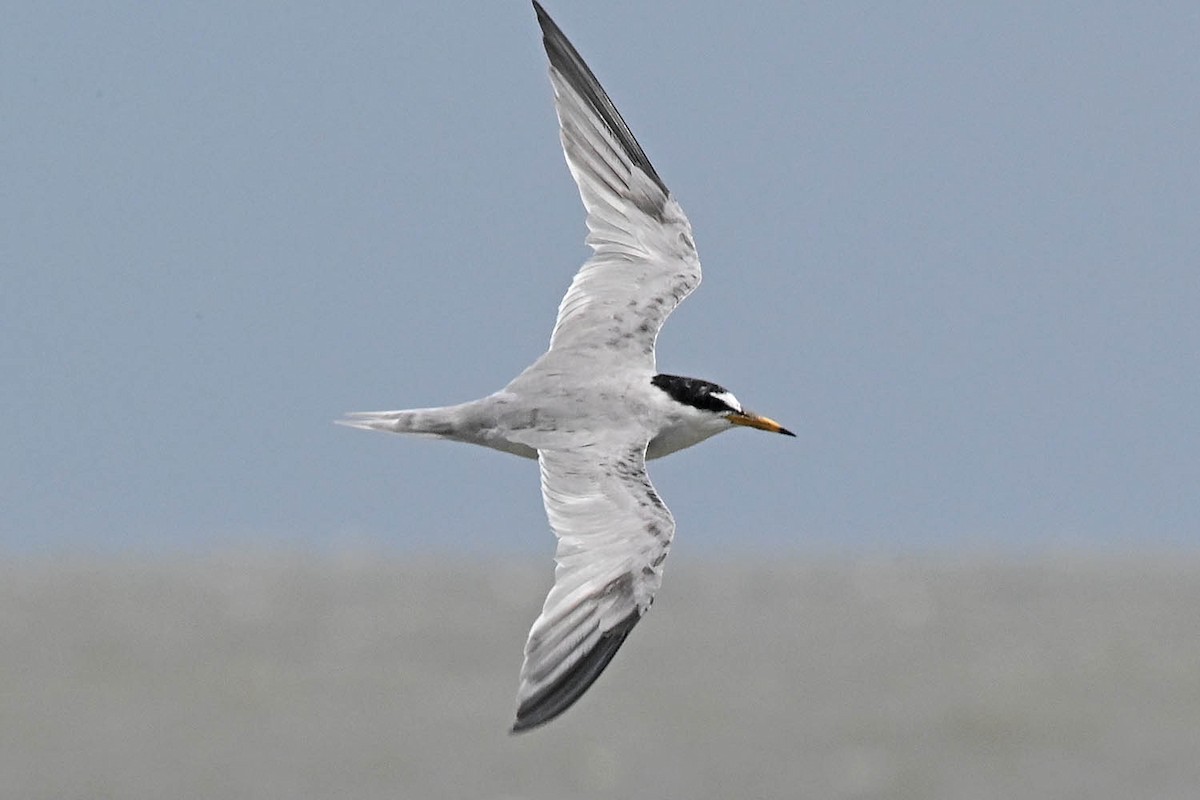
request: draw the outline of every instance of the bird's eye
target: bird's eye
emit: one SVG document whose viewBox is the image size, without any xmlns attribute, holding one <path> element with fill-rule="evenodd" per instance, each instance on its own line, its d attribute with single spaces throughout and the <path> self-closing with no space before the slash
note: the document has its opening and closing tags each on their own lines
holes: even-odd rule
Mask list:
<svg viewBox="0 0 1200 800">
<path fill-rule="evenodd" d="M 721 391 L 719 392 L 713 392 L 710 396 L 720 401 L 729 407 L 734 413 L 742 413 L 743 409 L 740 403 L 732 393 L 727 391 Z"/>
</svg>

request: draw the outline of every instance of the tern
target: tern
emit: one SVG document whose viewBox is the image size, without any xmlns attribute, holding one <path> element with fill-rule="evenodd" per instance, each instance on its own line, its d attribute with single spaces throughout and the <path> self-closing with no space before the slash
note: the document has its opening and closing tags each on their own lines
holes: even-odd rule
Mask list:
<svg viewBox="0 0 1200 800">
<path fill-rule="evenodd" d="M 429 436 L 479 445 L 538 460 L 545 512 L 557 539 L 555 580 L 525 645 L 512 732 L 526 731 L 556 718 L 578 700 L 604 670 L 637 622 L 647 613 L 661 584 L 664 563 L 675 532 L 674 519 L 647 476 L 646 461 L 668 455 L 738 426 L 795 436 L 775 421 L 747 410 L 729 390 L 709 381 L 657 372 L 654 343 L 666 318 L 700 283 L 701 269 L 689 221 L 591 70 L 537 0 L 533 4 L 542 31 L 565 157 L 586 209 L 587 243 L 594 252 L 575 275 L 559 307 L 548 350 L 504 388 L 482 399 L 446 407 L 348 414 L 340 423 L 362 429 Z"/>
</svg>

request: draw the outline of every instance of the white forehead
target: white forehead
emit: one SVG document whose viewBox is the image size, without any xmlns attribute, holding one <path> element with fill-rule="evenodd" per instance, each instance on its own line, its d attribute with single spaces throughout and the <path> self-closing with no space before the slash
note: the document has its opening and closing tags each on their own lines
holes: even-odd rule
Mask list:
<svg viewBox="0 0 1200 800">
<path fill-rule="evenodd" d="M 732 393 L 727 391 L 722 391 L 720 392 L 712 392 L 710 396 L 718 399 L 725 403 L 739 413 L 743 411 L 743 409 L 740 403 Z"/>
</svg>

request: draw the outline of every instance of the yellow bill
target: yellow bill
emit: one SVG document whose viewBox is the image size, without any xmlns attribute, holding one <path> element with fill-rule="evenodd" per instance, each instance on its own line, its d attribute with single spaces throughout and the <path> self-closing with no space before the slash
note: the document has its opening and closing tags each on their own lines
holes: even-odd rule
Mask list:
<svg viewBox="0 0 1200 800">
<path fill-rule="evenodd" d="M 742 413 L 731 413 L 726 418 L 734 425 L 744 426 L 795 437 L 795 434 L 785 428 L 777 422 L 769 418 L 749 412 Z"/>
</svg>

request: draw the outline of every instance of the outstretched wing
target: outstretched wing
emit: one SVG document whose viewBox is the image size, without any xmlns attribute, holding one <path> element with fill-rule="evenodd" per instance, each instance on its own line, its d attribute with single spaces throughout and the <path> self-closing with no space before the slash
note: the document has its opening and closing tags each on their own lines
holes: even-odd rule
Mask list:
<svg viewBox="0 0 1200 800">
<path fill-rule="evenodd" d="M 598 453 L 587 447 L 576 450 L 541 450 L 539 456 L 543 497 L 549 521 L 558 539 L 554 584 L 527 640 L 518 693 L 518 710 L 513 732 L 538 726 L 561 714 L 586 691 L 608 664 L 634 625 L 648 610 L 661 583 L 662 569 L 674 531 L 674 520 L 646 476 L 644 456 L 645 440 L 635 447 L 614 448 Z"/>
<path fill-rule="evenodd" d="M 654 342 L 667 316 L 701 281 L 701 268 L 688 221 L 604 90 L 565 35 L 535 0 L 534 4 L 548 57 L 564 153 L 587 212 L 588 242 L 595 254 L 580 268 L 560 305 L 550 349 L 593 347 L 620 350 L 625 358 L 642 360 L 644 366 L 654 368 Z"/>
</svg>

